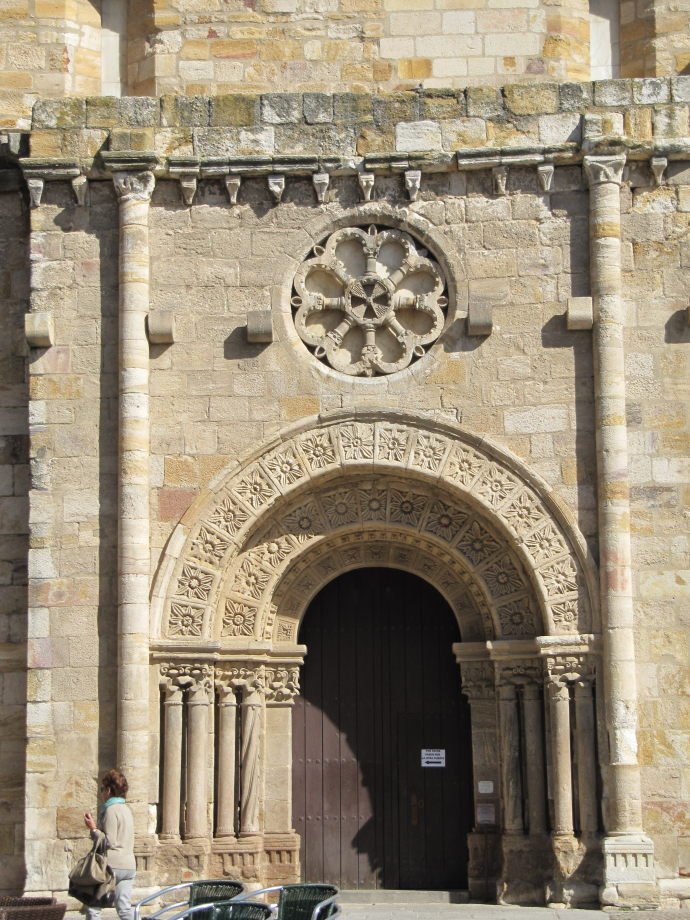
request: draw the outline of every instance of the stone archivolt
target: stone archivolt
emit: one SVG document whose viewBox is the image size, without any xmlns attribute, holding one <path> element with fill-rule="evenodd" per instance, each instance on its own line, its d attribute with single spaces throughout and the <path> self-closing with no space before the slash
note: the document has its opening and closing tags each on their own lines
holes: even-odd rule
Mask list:
<svg viewBox="0 0 690 920">
<path fill-rule="evenodd" d="M 447 305 L 446 284 L 438 264 L 404 231 L 372 225 L 367 228 L 348 227 L 332 233 L 299 268 L 294 278 L 292 303 L 296 330 L 303 342 L 312 349 L 315 356 L 336 370 L 352 376 L 369 376 L 390 374 L 403 369 L 426 353 L 426 348 L 438 338 L 444 326 Z"/>
<path fill-rule="evenodd" d="M 381 564 L 415 567 L 448 597 L 444 582 L 454 581 L 472 601 L 466 627 L 479 638 L 515 637 L 547 633 L 588 633 L 593 630 L 591 570 L 580 537 L 555 509 L 546 487 L 524 472 L 509 456 L 461 431 L 399 416 L 382 420 L 364 417 L 338 419 L 288 435 L 220 482 L 212 494 L 192 507 L 171 543 L 180 554 L 167 556 L 154 593 L 154 612 L 160 620 L 161 637 L 196 642 L 217 637 L 230 645 L 250 639 L 294 641 L 297 621 L 309 599 L 337 571 L 317 577 L 327 554 L 342 540 L 338 553 L 341 569 Z M 296 583 L 290 572 L 309 568 L 314 587 L 310 594 L 304 577 L 291 595 L 282 583 Z M 331 547 L 303 562 L 301 557 L 319 543 Z M 358 534 L 361 545 L 346 545 Z M 434 560 L 441 566 L 433 576 Z"/>
</svg>

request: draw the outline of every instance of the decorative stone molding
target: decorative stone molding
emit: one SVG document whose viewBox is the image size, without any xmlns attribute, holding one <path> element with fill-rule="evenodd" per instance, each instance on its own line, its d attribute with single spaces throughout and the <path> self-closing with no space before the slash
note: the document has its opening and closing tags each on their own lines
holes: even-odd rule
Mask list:
<svg viewBox="0 0 690 920">
<path fill-rule="evenodd" d="M 560 508 L 546 497 L 548 490 L 501 452 L 454 429 L 437 425 L 426 428 L 402 415 L 382 419 L 365 415 L 332 420 L 315 428 L 299 427 L 216 484 L 215 492 L 194 505 L 171 545 L 178 546 L 180 555 L 162 568 L 174 576 L 154 586 L 154 609 L 166 599 L 162 634 L 168 637 L 172 604 L 205 608 L 203 638 L 220 637 L 225 618 L 241 604 L 245 623 L 249 612 L 255 619 L 247 631 L 227 632 L 222 641 L 231 643 L 252 638 L 290 643 L 310 593 L 318 590 L 318 566 L 328 566 L 329 560 L 318 555 L 309 561 L 315 584 L 303 579 L 301 593 L 292 596 L 296 609 L 285 608 L 286 572 L 319 546 L 334 548 L 333 540 L 345 539 L 338 565 L 371 565 L 371 557 L 364 558 L 362 536 L 372 530 L 371 543 L 383 564 L 416 565 L 416 554 L 405 543 L 420 547 L 419 566 L 429 565 L 428 573 L 419 571 L 455 604 L 454 594 L 443 582 L 457 580 L 464 597 L 473 597 L 469 621 L 477 639 L 503 635 L 507 623 L 518 615 L 514 603 L 533 598 L 538 615 L 525 605 L 518 635 L 591 633 L 595 580 L 581 539 L 571 524 L 565 525 Z M 359 545 L 347 546 L 351 534 L 358 535 Z M 280 615 L 276 616 L 276 598 L 281 595 Z M 464 498 L 471 495 L 471 512 Z"/>
<path fill-rule="evenodd" d="M 446 283 L 439 266 L 408 233 L 371 225 L 367 228 L 349 227 L 332 233 L 322 245 L 317 246 L 295 275 L 293 301 L 295 328 L 303 342 L 312 349 L 315 356 L 340 372 L 353 376 L 370 376 L 398 372 L 426 353 L 426 348 L 438 339 L 444 325 L 447 305 Z"/>
<path fill-rule="evenodd" d="M 213 677 L 213 665 L 203 662 L 164 662 L 159 665 L 159 671 L 162 687 L 175 686 L 185 690 L 202 688 L 207 691 L 211 690 Z"/>
<path fill-rule="evenodd" d="M 493 698 L 495 694 L 495 684 L 491 663 L 487 661 L 464 661 L 460 660 L 460 667 L 463 693 L 467 695 L 470 701 Z"/>
</svg>

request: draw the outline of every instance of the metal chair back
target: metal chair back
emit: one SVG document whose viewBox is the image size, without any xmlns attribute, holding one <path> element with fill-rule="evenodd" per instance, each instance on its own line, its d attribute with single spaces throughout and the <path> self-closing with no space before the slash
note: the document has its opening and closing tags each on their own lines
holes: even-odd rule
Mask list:
<svg viewBox="0 0 690 920">
<path fill-rule="evenodd" d="M 286 885 L 282 889 L 278 903 L 278 920 L 324 920 L 335 912 L 336 906 L 335 898 L 339 890 L 334 886 L 325 884 L 307 883 L 305 884 Z"/>
</svg>

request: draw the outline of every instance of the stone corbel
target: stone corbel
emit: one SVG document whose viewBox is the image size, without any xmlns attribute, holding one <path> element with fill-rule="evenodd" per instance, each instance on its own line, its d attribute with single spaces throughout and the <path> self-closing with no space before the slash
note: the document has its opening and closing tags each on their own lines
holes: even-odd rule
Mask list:
<svg viewBox="0 0 690 920">
<path fill-rule="evenodd" d="M 173 313 L 168 311 L 156 311 L 148 314 L 147 319 L 147 331 L 149 343 L 157 345 L 169 345 L 175 343 L 175 318 Z"/>
<path fill-rule="evenodd" d="M 410 201 L 416 201 L 420 192 L 421 184 L 421 170 L 407 170 L 404 174 L 405 188 Z"/>
<path fill-rule="evenodd" d="M 272 173 L 267 176 L 267 180 L 268 188 L 276 204 L 280 204 L 285 188 L 285 175 Z"/>
<path fill-rule="evenodd" d="M 497 166 L 492 169 L 493 191 L 495 195 L 501 197 L 505 196 L 506 192 L 508 169 L 504 166 Z"/>
<path fill-rule="evenodd" d="M 358 174 L 358 182 L 362 198 L 366 201 L 371 201 L 374 188 L 375 180 L 374 173 L 368 172 L 362 172 Z"/>
<path fill-rule="evenodd" d="M 650 168 L 653 174 L 656 186 L 658 187 L 662 185 L 664 180 L 664 174 L 668 164 L 667 158 L 663 157 L 652 157 L 650 160 Z"/>
<path fill-rule="evenodd" d="M 593 327 L 593 301 L 591 297 L 572 297 L 567 299 L 567 328 L 572 331 L 579 330 L 591 330 Z"/>
<path fill-rule="evenodd" d="M 75 200 L 78 206 L 82 207 L 86 204 L 89 185 L 86 176 L 80 175 L 71 180 L 72 189 Z"/>
<path fill-rule="evenodd" d="M 46 181 L 42 178 L 35 177 L 27 179 L 27 185 L 29 193 L 30 203 L 30 207 L 34 209 L 38 208 L 41 204 L 45 182 Z"/>
<path fill-rule="evenodd" d="M 230 204 L 233 206 L 237 204 L 239 190 L 241 185 L 242 180 L 240 176 L 234 175 L 230 175 L 225 177 L 225 185 Z"/>
<path fill-rule="evenodd" d="M 53 313 L 47 312 L 25 313 L 25 333 L 27 344 L 32 348 L 47 348 L 55 345 Z"/>
<path fill-rule="evenodd" d="M 537 168 L 537 175 L 539 184 L 541 191 L 546 192 L 550 191 L 551 189 L 555 168 L 553 163 L 542 163 Z"/>
<path fill-rule="evenodd" d="M 318 202 L 321 204 L 325 202 L 326 196 L 330 182 L 330 175 L 326 172 L 313 173 L 312 180 Z"/>
<path fill-rule="evenodd" d="M 198 180 L 196 174 L 184 174 L 184 173 L 177 176 L 179 182 L 181 194 L 185 204 L 188 206 L 192 206 L 198 185 Z"/>
<path fill-rule="evenodd" d="M 273 342 L 272 314 L 270 310 L 247 311 L 247 341 L 256 344 L 267 344 Z"/>
</svg>

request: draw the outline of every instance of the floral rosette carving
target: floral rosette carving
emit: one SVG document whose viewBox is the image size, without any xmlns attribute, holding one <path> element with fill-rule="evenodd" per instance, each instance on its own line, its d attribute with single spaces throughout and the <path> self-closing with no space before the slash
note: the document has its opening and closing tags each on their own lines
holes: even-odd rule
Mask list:
<svg viewBox="0 0 690 920">
<path fill-rule="evenodd" d="M 292 302 L 295 326 L 300 337 L 319 360 L 348 375 L 368 377 L 396 373 L 424 355 L 428 347 L 437 340 L 444 326 L 448 301 L 445 281 L 437 263 L 405 232 L 373 225 L 367 228 L 351 227 L 336 231 L 322 245 L 314 247 L 313 256 L 305 261 L 295 274 Z"/>
</svg>

